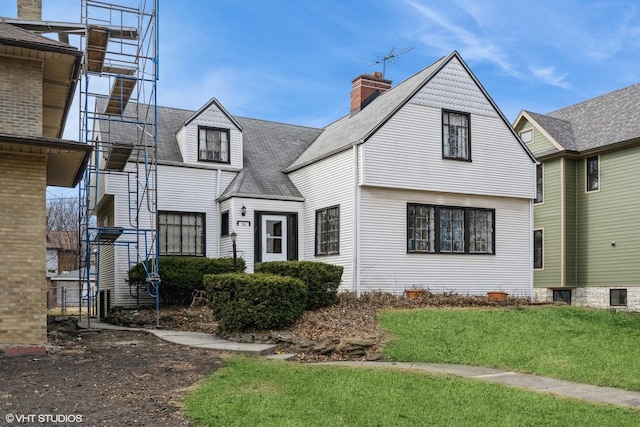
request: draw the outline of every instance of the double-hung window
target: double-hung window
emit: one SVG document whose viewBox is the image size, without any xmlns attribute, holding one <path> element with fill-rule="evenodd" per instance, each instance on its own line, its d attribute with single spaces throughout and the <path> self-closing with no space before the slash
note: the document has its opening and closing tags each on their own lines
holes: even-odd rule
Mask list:
<svg viewBox="0 0 640 427">
<path fill-rule="evenodd" d="M 455 112 L 443 110 L 442 115 L 443 141 L 442 152 L 443 158 L 452 159 L 471 161 L 470 131 L 470 115 L 466 113 Z"/>
<path fill-rule="evenodd" d="M 467 254 L 495 254 L 495 210 L 491 209 L 454 207 L 417 204 L 407 204 L 407 252 L 412 253 L 444 253 Z"/>
<path fill-rule="evenodd" d="M 586 191 L 588 192 L 595 191 L 599 190 L 599 157 L 597 156 L 586 158 Z"/>
<path fill-rule="evenodd" d="M 543 269 L 543 232 L 542 228 L 537 230 L 534 230 L 533 235 L 533 265 L 534 269 Z"/>
<path fill-rule="evenodd" d="M 158 223 L 159 255 L 165 255 L 188 256 L 205 256 L 205 234 L 204 230 L 205 218 L 205 213 L 165 212 L 158 212 Z"/>
<path fill-rule="evenodd" d="M 435 252 L 435 207 L 426 205 L 408 205 L 408 239 L 407 246 L 408 252 Z"/>
<path fill-rule="evenodd" d="M 203 161 L 229 163 L 229 130 L 203 127 L 199 127 L 198 132 L 198 160 Z"/>
<path fill-rule="evenodd" d="M 439 208 L 439 231 L 440 243 L 439 248 L 440 252 L 457 253 L 465 253 L 465 223 L 464 219 L 465 213 L 464 209 L 454 208 L 443 208 Z"/>
<path fill-rule="evenodd" d="M 328 207 L 330 208 L 321 209 L 316 211 L 316 223 L 315 254 L 316 256 L 327 255 L 332 255 L 339 254 L 339 206 Z"/>
<path fill-rule="evenodd" d="M 230 235 L 229 230 L 230 229 L 229 224 L 230 219 L 229 221 L 230 215 L 229 217 L 229 212 L 228 210 L 221 213 L 221 225 L 220 223 L 221 236 L 228 236 Z"/>
<path fill-rule="evenodd" d="M 543 201 L 543 165 L 539 163 L 536 167 L 536 198 L 533 203 L 542 203 Z"/>
<path fill-rule="evenodd" d="M 470 209 L 466 212 L 468 227 L 469 253 L 473 253 L 490 254 L 494 253 L 494 228 L 493 224 L 494 218 L 494 211 L 486 209 Z"/>
</svg>

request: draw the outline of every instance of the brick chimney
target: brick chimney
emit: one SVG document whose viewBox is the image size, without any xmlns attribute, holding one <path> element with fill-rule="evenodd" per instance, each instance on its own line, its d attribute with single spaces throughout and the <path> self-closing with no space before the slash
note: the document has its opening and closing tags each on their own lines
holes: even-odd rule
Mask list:
<svg viewBox="0 0 640 427">
<path fill-rule="evenodd" d="M 32 21 L 42 21 L 42 0 L 17 0 L 17 15 L 18 19 Z"/>
<path fill-rule="evenodd" d="M 379 95 L 385 92 L 391 88 L 392 81 L 384 79 L 382 72 L 376 71 L 370 75 L 364 74 L 359 76 L 352 80 L 351 103 L 350 110 L 352 114 L 358 112 Z"/>
</svg>

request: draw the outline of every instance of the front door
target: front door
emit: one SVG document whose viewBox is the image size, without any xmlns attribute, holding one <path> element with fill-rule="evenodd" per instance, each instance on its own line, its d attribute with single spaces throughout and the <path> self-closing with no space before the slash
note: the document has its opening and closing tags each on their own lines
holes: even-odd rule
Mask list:
<svg viewBox="0 0 640 427">
<path fill-rule="evenodd" d="M 270 261 L 282 261 L 287 260 L 287 216 L 281 215 L 262 215 L 261 224 L 262 235 L 261 238 L 262 255 L 261 259 L 265 262 Z"/>
</svg>

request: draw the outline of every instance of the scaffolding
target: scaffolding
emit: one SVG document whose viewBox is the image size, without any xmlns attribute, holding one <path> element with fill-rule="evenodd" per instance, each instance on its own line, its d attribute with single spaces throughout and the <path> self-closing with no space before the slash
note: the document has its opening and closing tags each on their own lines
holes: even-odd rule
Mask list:
<svg viewBox="0 0 640 427">
<path fill-rule="evenodd" d="M 158 42 L 157 19 L 158 0 L 116 0 L 109 2 L 93 0 L 81 0 L 81 21 L 84 26 L 80 42 L 84 57 L 79 96 L 80 141 L 93 145 L 94 151 L 79 188 L 80 205 L 80 294 L 85 301 L 88 318 L 95 312 L 96 301 L 100 304 L 101 312 L 112 303 L 118 282 L 124 281 L 130 268 L 140 263 L 145 267 L 146 281 L 142 284 L 129 284 L 129 295 L 140 305 L 140 291 L 147 295 L 145 300 L 154 302 L 158 314 L 160 281 L 158 267 L 157 215 L 157 105 L 156 84 L 158 76 Z M 105 290 L 101 292 L 101 270 L 107 271 L 100 263 L 108 259 L 110 271 L 106 276 Z M 120 207 L 124 205 L 128 205 L 127 214 Z M 90 269 L 93 261 L 96 269 Z"/>
</svg>

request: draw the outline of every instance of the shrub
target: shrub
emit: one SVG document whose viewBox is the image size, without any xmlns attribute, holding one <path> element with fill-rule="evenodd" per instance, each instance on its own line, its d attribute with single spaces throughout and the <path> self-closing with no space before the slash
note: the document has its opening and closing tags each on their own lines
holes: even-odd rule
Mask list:
<svg viewBox="0 0 640 427">
<path fill-rule="evenodd" d="M 219 330 L 229 332 L 255 330 L 277 329 L 291 325 L 304 314 L 307 290 L 306 286 L 302 281 L 295 278 L 264 274 L 237 274 L 204 275 L 204 282 L 211 308 L 216 319 L 219 323 Z"/>
<path fill-rule="evenodd" d="M 184 305 L 191 301 L 193 291 L 202 288 L 204 274 L 217 274 L 233 272 L 233 258 L 212 259 L 203 257 L 192 257 L 164 256 L 159 258 L 159 270 L 161 282 L 160 287 L 160 293 L 163 303 L 170 304 Z M 143 263 L 138 263 L 129 272 L 129 279 L 132 284 L 144 285 L 146 277 Z M 245 263 L 243 258 L 237 258 L 237 271 L 241 272 L 245 271 Z"/>
<path fill-rule="evenodd" d="M 257 263 L 254 270 L 258 273 L 267 273 L 298 278 L 306 284 L 308 289 L 307 296 L 306 309 L 311 310 L 332 305 L 337 302 L 337 290 L 340 283 L 343 271 L 343 267 L 325 263 L 306 261 L 275 261 L 273 262 Z"/>
</svg>

